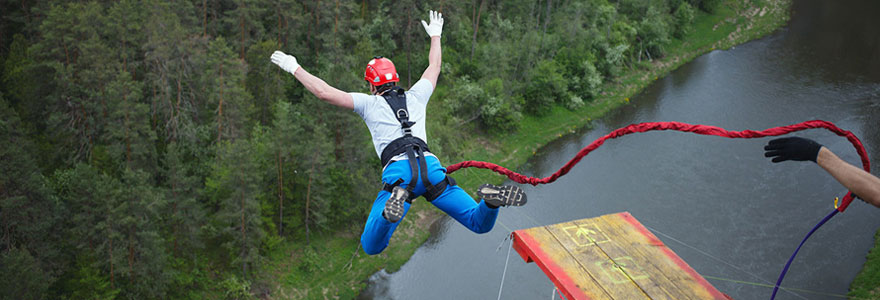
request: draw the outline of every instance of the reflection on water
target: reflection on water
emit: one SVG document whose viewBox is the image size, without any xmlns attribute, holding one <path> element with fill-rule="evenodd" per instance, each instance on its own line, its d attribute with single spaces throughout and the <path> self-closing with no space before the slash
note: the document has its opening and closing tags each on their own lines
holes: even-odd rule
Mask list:
<svg viewBox="0 0 880 300">
<path fill-rule="evenodd" d="M 376 273 L 363 297 L 381 299 L 493 299 L 498 296 L 503 270 L 507 267 L 502 299 L 548 298 L 554 287 L 536 265 L 526 264 L 514 253 L 507 261 L 505 238 L 509 231 L 627 211 L 656 233 L 666 244 L 721 291 L 738 299 L 767 299 L 773 289 L 730 280 L 772 285 L 787 259 L 807 231 L 831 210 L 831 200 L 846 190 L 815 164 L 794 162 L 773 164 L 763 157 L 763 146 L 770 138 L 741 140 L 673 132 L 652 132 L 625 136 L 608 142 L 587 157 L 568 174 L 549 186 L 523 186 L 529 196 L 529 206 L 503 209 L 494 230 L 478 236 L 454 222 L 437 223 L 434 236 L 395 274 Z M 730 130 L 763 129 L 815 119 L 828 120 L 860 137 L 872 158 L 872 165 L 880 167 L 880 18 L 871 15 L 880 10 L 880 1 L 836 1 L 808 0 L 795 2 L 790 26 L 771 36 L 725 51 L 710 52 L 650 85 L 627 106 L 596 123 L 547 146 L 526 166 L 526 175 L 548 177 L 586 145 L 614 129 L 638 122 L 675 121 L 719 126 Z M 844 295 L 852 279 L 861 268 L 875 232 L 880 226 L 880 210 L 858 201 L 815 233 L 795 259 L 783 285 L 827 294 Z M 851 163 L 859 164 L 859 157 L 846 140 L 823 130 L 810 130 L 795 134 L 817 140 Z M 800 292 L 781 292 L 777 299 L 836 299 L 832 296 Z"/>
</svg>

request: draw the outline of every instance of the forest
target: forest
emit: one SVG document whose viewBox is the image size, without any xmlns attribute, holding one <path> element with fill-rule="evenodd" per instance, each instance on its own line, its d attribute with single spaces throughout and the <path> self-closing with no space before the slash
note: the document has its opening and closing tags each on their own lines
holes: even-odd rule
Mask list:
<svg viewBox="0 0 880 300">
<path fill-rule="evenodd" d="M 711 13 L 722 4 L 719 0 L 447 0 L 425 1 L 403 0 L 195 0 L 39 1 L 19 0 L 0 3 L 0 188 L 0 299 L 111 299 L 204 298 L 207 290 L 228 298 L 246 298 L 252 295 L 221 292 L 255 280 L 269 248 L 294 240 L 309 243 L 314 234 L 362 225 L 378 189 L 381 166 L 363 121 L 355 114 L 319 101 L 290 75 L 269 62 L 275 49 L 296 56 L 302 67 L 343 91 L 369 92 L 361 74 L 368 59 L 380 54 L 395 61 L 404 89 L 415 83 L 427 65 L 429 39 L 419 23 L 431 9 L 444 13 L 443 70 L 429 109 L 428 128 L 432 150 L 447 162 L 467 155 L 460 146 L 474 136 L 496 136 L 517 131 L 523 116 L 547 114 L 555 106 L 574 110 L 594 100 L 603 83 L 615 81 L 622 70 L 638 69 L 664 55 L 667 44 L 689 33 L 696 13 Z"/>
</svg>

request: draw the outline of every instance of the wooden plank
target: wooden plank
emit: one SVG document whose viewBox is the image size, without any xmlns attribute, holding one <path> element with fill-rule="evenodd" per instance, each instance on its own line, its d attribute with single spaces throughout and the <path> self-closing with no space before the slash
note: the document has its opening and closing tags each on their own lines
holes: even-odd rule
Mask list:
<svg viewBox="0 0 880 300">
<path fill-rule="evenodd" d="M 546 247 L 547 243 L 555 243 L 555 239 L 549 235 L 541 228 L 532 228 L 514 232 L 515 244 L 519 244 L 527 252 L 529 257 L 526 261 L 533 260 L 559 289 L 566 299 L 612 299 L 599 284 L 592 277 L 586 270 L 579 268 L 576 259 L 566 253 L 558 253 L 562 249 L 558 247 Z"/>
<path fill-rule="evenodd" d="M 580 226 L 594 222 L 599 223 L 609 236 L 613 236 L 612 242 L 601 244 L 600 246 L 628 276 L 638 286 L 653 299 L 691 299 L 695 293 L 688 287 L 683 287 L 675 280 L 670 280 L 669 276 L 680 277 L 682 272 L 673 264 L 663 263 L 670 258 L 657 249 L 657 247 L 664 247 L 659 240 L 650 240 L 634 229 L 632 225 L 615 214 L 603 216 L 592 220 L 581 220 L 573 222 Z M 708 297 L 700 296 L 698 298 L 703 299 Z"/>
<path fill-rule="evenodd" d="M 562 247 L 555 246 L 559 254 L 556 259 L 565 258 L 576 263 L 562 266 L 567 273 L 576 268 L 583 268 L 607 293 L 611 299 L 650 299 L 648 295 L 643 291 L 616 267 L 613 258 L 608 256 L 598 245 L 605 244 L 590 240 L 582 228 L 576 226 L 568 227 L 570 223 L 534 228 L 537 232 L 544 231 L 546 235 L 553 237 L 543 244 L 552 246 L 554 242 Z M 564 228 L 568 228 L 569 234 Z"/>
<path fill-rule="evenodd" d="M 600 217 L 514 231 L 514 247 L 526 262 L 534 260 L 569 299 L 595 298 L 602 299 L 728 299 L 718 291 L 628 213 L 624 212 Z"/>
<path fill-rule="evenodd" d="M 688 295 L 692 299 L 730 299 L 719 291 L 701 276 L 676 254 L 631 215 L 625 212 L 603 217 L 614 217 L 630 223 L 626 230 L 631 238 L 640 235 L 644 238 L 643 242 L 646 242 L 654 247 L 642 247 L 634 248 L 637 252 L 646 251 L 659 252 L 666 256 L 666 259 L 660 259 L 658 255 L 656 259 L 651 261 L 657 268 L 664 270 L 661 274 L 668 278 L 674 286 L 685 291 L 683 295 Z"/>
<path fill-rule="evenodd" d="M 594 220 L 583 220 L 576 222 L 565 223 L 561 226 L 549 226 L 543 227 L 557 238 L 562 246 L 583 265 L 588 267 L 591 273 L 599 277 L 601 285 L 611 294 L 613 299 L 657 299 L 658 295 L 662 295 L 659 299 L 669 298 L 662 289 L 658 291 L 657 285 L 652 283 L 656 276 L 651 277 L 650 270 L 645 270 L 646 258 L 633 255 L 624 251 L 616 251 L 622 247 L 616 246 L 620 241 L 617 236 L 619 233 L 607 224 Z M 579 243 L 586 236 L 592 236 L 592 244 Z"/>
</svg>

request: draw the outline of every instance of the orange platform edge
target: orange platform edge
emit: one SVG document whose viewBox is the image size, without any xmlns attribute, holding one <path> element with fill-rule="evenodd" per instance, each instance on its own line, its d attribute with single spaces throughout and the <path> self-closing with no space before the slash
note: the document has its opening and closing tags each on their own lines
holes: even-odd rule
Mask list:
<svg viewBox="0 0 880 300">
<path fill-rule="evenodd" d="M 625 212 L 592 218 L 513 231 L 513 247 L 527 263 L 535 262 L 566 299 L 731 299 L 715 288 L 630 214 Z"/>
</svg>

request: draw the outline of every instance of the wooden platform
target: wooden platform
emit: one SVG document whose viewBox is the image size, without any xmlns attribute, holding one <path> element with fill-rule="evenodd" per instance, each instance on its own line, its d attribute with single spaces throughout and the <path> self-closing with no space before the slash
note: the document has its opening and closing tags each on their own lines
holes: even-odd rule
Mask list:
<svg viewBox="0 0 880 300">
<path fill-rule="evenodd" d="M 527 263 L 535 261 L 567 299 L 730 299 L 716 289 L 627 212 L 623 212 L 599 217 L 515 231 L 513 247 Z"/>
</svg>

